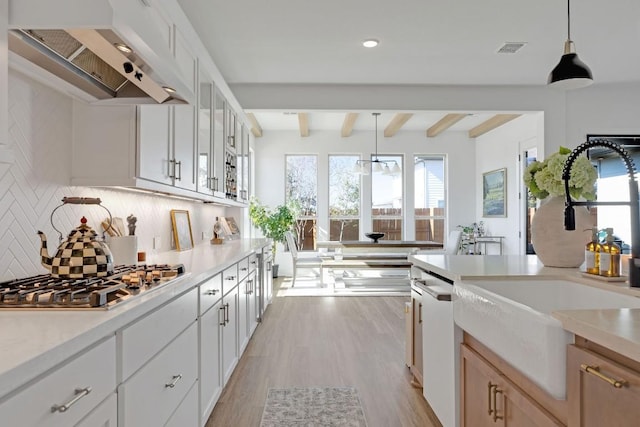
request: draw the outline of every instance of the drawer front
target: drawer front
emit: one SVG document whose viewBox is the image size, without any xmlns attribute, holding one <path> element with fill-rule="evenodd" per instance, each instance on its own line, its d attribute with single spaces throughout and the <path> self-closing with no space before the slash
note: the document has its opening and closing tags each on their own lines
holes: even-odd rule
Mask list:
<svg viewBox="0 0 640 427">
<path fill-rule="evenodd" d="M 122 381 L 126 380 L 155 354 L 197 319 L 198 301 L 197 289 L 192 290 L 153 312 L 120 332 L 122 343 L 121 355 L 122 359 Z"/>
<path fill-rule="evenodd" d="M 183 427 L 203 425 L 205 424 L 200 422 L 198 415 L 198 388 L 196 384 L 194 384 L 189 392 L 178 408 L 173 414 L 165 426 L 166 427 Z"/>
<path fill-rule="evenodd" d="M 193 324 L 119 388 L 119 409 L 124 424 L 120 427 L 161 426 L 165 424 L 196 381 L 197 375 L 197 322 Z"/>
<path fill-rule="evenodd" d="M 116 350 L 115 337 L 112 337 L 79 356 L 74 356 L 71 361 L 40 380 L 29 386 L 0 405 L 0 424 L 8 426 L 19 426 L 23 427 L 36 426 L 66 427 L 74 425 L 84 417 L 110 394 L 114 392 L 116 385 Z"/>
<path fill-rule="evenodd" d="M 218 274 L 199 285 L 199 292 L 200 296 L 199 305 L 199 315 L 201 316 L 217 302 L 222 298 L 222 274 Z"/>
<path fill-rule="evenodd" d="M 245 278 L 246 278 L 249 272 L 249 257 L 245 258 L 239 262 L 238 263 L 238 280 L 241 281 Z"/>
<path fill-rule="evenodd" d="M 249 274 L 257 269 L 258 259 L 256 253 L 252 254 L 248 257 L 249 265 Z"/>
<path fill-rule="evenodd" d="M 234 265 L 224 270 L 222 274 L 223 276 L 223 294 L 225 294 L 232 290 L 239 283 L 238 276 L 238 265 L 234 263 Z"/>
</svg>

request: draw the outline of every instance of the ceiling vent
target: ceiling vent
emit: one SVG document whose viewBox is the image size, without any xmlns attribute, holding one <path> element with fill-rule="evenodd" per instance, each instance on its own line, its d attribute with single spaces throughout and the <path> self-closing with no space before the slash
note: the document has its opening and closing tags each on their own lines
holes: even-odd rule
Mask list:
<svg viewBox="0 0 640 427">
<path fill-rule="evenodd" d="M 496 53 L 507 54 L 514 54 L 527 44 L 526 42 L 505 42 L 505 44 L 498 49 Z"/>
</svg>

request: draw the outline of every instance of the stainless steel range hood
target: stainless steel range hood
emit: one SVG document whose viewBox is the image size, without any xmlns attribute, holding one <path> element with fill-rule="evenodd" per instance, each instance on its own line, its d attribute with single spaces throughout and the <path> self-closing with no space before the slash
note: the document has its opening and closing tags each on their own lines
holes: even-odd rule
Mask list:
<svg viewBox="0 0 640 427">
<path fill-rule="evenodd" d="M 98 30 L 90 29 L 22 29 L 9 31 L 9 50 L 83 91 L 98 100 L 112 100 L 124 103 L 185 103 L 180 97 L 172 93 L 171 88 L 158 81 L 154 81 L 153 70 L 131 51 L 126 51 L 128 47 L 113 31 L 105 29 Z"/>
</svg>

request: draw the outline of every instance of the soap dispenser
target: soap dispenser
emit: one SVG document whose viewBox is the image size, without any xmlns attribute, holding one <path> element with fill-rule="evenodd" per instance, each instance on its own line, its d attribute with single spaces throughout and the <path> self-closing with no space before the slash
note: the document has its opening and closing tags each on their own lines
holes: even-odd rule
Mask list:
<svg viewBox="0 0 640 427">
<path fill-rule="evenodd" d="M 606 230 L 607 234 L 605 243 L 601 245 L 599 269 L 599 273 L 601 276 L 612 277 L 620 277 L 620 264 L 621 260 L 620 255 L 621 251 L 619 246 L 613 242 L 613 228 L 607 228 Z"/>
<path fill-rule="evenodd" d="M 586 244 L 585 251 L 585 271 L 590 274 L 599 275 L 600 273 L 600 254 L 602 246 L 598 241 L 598 231 L 597 227 L 592 227 L 592 240 Z"/>
</svg>

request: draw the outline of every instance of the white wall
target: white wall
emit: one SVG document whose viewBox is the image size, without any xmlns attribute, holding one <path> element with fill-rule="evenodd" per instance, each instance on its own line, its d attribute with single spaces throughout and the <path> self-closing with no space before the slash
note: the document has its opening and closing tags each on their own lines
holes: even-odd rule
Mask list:
<svg viewBox="0 0 640 427">
<path fill-rule="evenodd" d="M 16 160 L 12 163 L 0 163 L 0 281 L 47 272 L 40 264 L 40 241 L 35 231 L 42 230 L 49 237 L 49 248 L 57 248 L 58 236 L 50 224 L 50 214 L 65 196 L 99 197 L 114 216 L 125 218 L 132 213 L 138 218 L 136 231 L 139 249 L 152 253 L 153 236 L 159 236 L 161 243 L 158 251 L 171 250 L 171 232 L 170 209 L 190 210 L 194 243 L 209 243 L 202 240 L 202 232 L 211 233 L 215 216 L 225 215 L 225 208 L 211 205 L 142 193 L 133 193 L 115 189 L 74 187 L 69 186 L 70 176 L 72 125 L 72 99 L 17 72 L 9 71 L 9 147 Z M 99 224 L 108 214 L 96 206 L 64 206 L 54 214 L 54 223 L 65 235 L 79 224 L 80 217 L 84 215 L 89 219 L 89 225 L 100 231 Z"/>
<path fill-rule="evenodd" d="M 337 131 L 312 131 L 309 137 L 301 137 L 297 131 L 265 131 L 263 137 L 255 140 L 256 168 L 256 195 L 261 202 L 270 206 L 275 206 L 284 202 L 285 154 L 314 154 L 318 156 L 318 184 L 319 228 L 328 230 L 328 154 L 355 154 L 367 159 L 374 150 L 374 131 L 364 131 L 354 132 L 349 138 L 342 138 Z M 476 221 L 477 217 L 475 210 L 476 174 L 475 166 L 476 144 L 468 138 L 466 132 L 447 132 L 435 138 L 426 138 L 425 133 L 421 131 L 401 131 L 392 138 L 384 138 L 380 130 L 378 140 L 378 154 L 403 154 L 405 165 L 412 165 L 413 156 L 424 154 L 446 154 L 449 183 L 447 228 L 455 229 L 458 224 L 466 224 Z M 412 192 L 407 176 L 411 173 L 412 168 L 402 167 L 407 191 Z M 278 252 L 279 263 L 284 264 L 283 275 L 288 273 L 287 259 L 281 257 L 282 251 Z M 363 199 L 368 200 L 367 192 L 371 189 L 366 180 L 363 184 Z M 406 240 L 414 238 L 412 226 L 407 228 Z M 404 209 L 408 212 L 407 221 L 413 223 L 412 209 Z M 362 234 L 367 231 L 365 224 L 361 229 Z"/>
<path fill-rule="evenodd" d="M 524 242 L 525 230 L 520 228 L 524 225 L 524 201 L 518 197 L 523 187 L 522 172 L 518 156 L 523 145 L 532 146 L 542 145 L 543 139 L 539 132 L 540 123 L 543 119 L 543 113 L 522 116 L 476 139 L 476 167 L 478 178 L 476 189 L 476 210 L 478 214 L 478 219 L 483 221 L 488 235 L 505 236 L 503 254 L 525 254 Z M 502 168 L 506 169 L 507 208 L 505 218 L 482 218 L 482 174 L 491 171 Z M 495 254 L 499 251 L 495 246 L 487 245 L 487 254 Z"/>
</svg>

